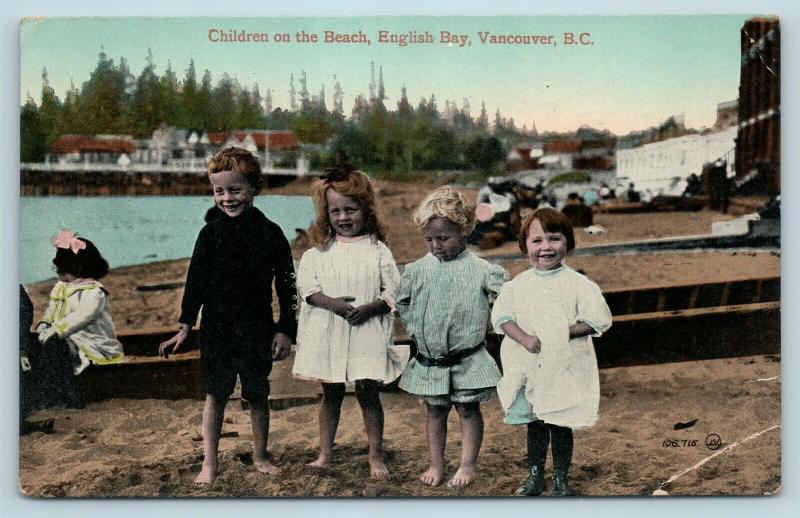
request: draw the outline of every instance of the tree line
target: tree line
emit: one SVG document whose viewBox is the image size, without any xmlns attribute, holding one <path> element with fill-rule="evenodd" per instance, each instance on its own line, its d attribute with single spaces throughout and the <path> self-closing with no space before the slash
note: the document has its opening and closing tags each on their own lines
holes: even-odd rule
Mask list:
<svg viewBox="0 0 800 518">
<path fill-rule="evenodd" d="M 316 95 L 309 91 L 305 71 L 301 72 L 296 83 L 293 73 L 289 80 L 290 108 L 272 107 L 272 90 L 262 97 L 257 84 L 249 89 L 226 73 L 215 83 L 207 69 L 198 82 L 194 61 L 190 62 L 183 79 L 179 80 L 170 62 L 163 74 L 157 74 L 151 50 L 138 78 L 132 74 L 124 57 L 117 64 L 101 50 L 95 70 L 79 89 L 71 84 L 62 101 L 50 85 L 46 69 L 42 73 L 42 88 L 39 104 L 30 95 L 21 109 L 21 162 L 42 162 L 50 144 L 62 134 L 124 134 L 146 139 L 161 124 L 205 132 L 221 132 L 237 129 L 292 130 L 302 144 L 307 144 L 313 167 L 325 166 L 337 150 L 344 150 L 356 166 L 369 171 L 402 173 L 414 171 L 473 169 L 488 174 L 500 170 L 507 151 L 517 143 L 536 136 L 536 129 L 517 129 L 513 118 L 506 119 L 497 111 L 491 122 L 483 102 L 478 116 L 472 117 L 469 100 L 465 97 L 460 105 L 447 99 L 441 109 L 434 94 L 412 105 L 403 86 L 395 106 L 388 106 L 381 68 L 376 82 L 374 63 L 371 69 L 370 96 L 356 95 L 351 115 L 346 116 L 343 109 L 344 93 L 339 82 L 335 82 L 331 109 L 327 105 L 324 85 Z"/>
</svg>

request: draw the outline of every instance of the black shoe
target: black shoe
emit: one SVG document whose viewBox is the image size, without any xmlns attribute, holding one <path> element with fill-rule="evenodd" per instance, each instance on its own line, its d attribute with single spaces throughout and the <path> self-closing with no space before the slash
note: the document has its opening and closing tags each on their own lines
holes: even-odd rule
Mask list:
<svg viewBox="0 0 800 518">
<path fill-rule="evenodd" d="M 542 494 L 545 489 L 544 466 L 533 465 L 530 468 L 528 476 L 523 486 L 522 486 L 517 490 L 516 494 L 522 496 L 538 496 Z"/>
<path fill-rule="evenodd" d="M 562 469 L 554 469 L 552 484 L 551 496 L 568 496 L 569 493 L 568 484 L 569 477 L 568 470 Z"/>
</svg>

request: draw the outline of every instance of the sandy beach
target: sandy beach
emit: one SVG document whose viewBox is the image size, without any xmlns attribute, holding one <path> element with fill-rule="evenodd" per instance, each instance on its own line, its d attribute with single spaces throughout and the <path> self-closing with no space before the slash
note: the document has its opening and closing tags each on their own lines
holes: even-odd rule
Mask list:
<svg viewBox="0 0 800 518">
<path fill-rule="evenodd" d="M 398 391 L 382 394 L 386 417 L 385 439 L 390 476 L 381 482 L 368 478 L 366 439 L 356 399 L 345 398 L 334 466 L 318 471 L 306 466 L 317 454 L 316 405 L 303 405 L 272 412 L 270 453 L 282 472 L 274 477 L 257 474 L 252 467 L 250 423 L 238 399 L 229 402 L 223 431 L 237 434 L 220 442 L 221 475 L 210 489 L 200 490 L 190 484 L 203 460 L 199 438 L 202 402 L 193 400 L 110 400 L 91 404 L 79 411 L 51 410 L 35 413 L 33 419 L 55 418 L 55 433 L 48 435 L 37 432 L 20 437 L 20 487 L 24 494 L 44 496 L 510 496 L 525 477 L 525 429 L 502 424 L 502 411 L 496 398 L 484 406 L 486 428 L 477 481 L 465 489 L 430 488 L 417 481 L 426 464 L 423 406 L 415 399 Z M 601 411 L 597 426 L 576 432 L 572 488 L 577 495 L 649 495 L 671 478 L 689 469 L 662 488 L 674 495 L 757 495 L 774 492 L 780 488 L 780 357 L 758 356 L 608 369 L 601 371 Z M 706 282 L 781 275 L 779 252 L 697 252 L 567 258 L 568 265 L 582 270 L 605 290 L 635 287 Z M 118 331 L 176 325 L 183 288 L 137 292 L 136 285 L 183 281 L 188 259 L 114 269 L 105 279 Z M 578 246 L 682 235 L 710 233 L 711 223 L 734 217 L 706 210 L 695 213 L 596 214 L 595 222 L 609 229 L 609 233 L 593 237 L 577 231 Z M 379 182 L 381 205 L 389 228 L 388 239 L 398 264 L 415 260 L 427 251 L 409 215 L 432 186 Z M 453 413 L 448 440 L 449 473 L 454 472 L 459 450 L 460 429 Z M 39 314 L 44 309 L 52 280 L 27 286 Z M 274 391 L 289 377 L 290 363 L 276 364 L 271 377 Z M 267 194 L 307 194 L 308 185 L 297 181 Z M 521 258 L 506 265 L 513 275 L 528 267 Z M 487 255 L 515 253 L 516 243 L 507 243 Z M 721 447 L 715 451 L 706 446 L 707 436 L 719 435 Z M 674 430 L 675 423 L 697 422 L 687 429 Z M 297 245 L 293 251 L 297 259 L 305 248 Z M 715 454 L 698 468 L 688 469 Z M 474 200 L 476 191 L 464 190 Z"/>
<path fill-rule="evenodd" d="M 202 403 L 194 400 L 113 400 L 92 404 L 80 411 L 51 410 L 38 413 L 37 418 L 54 417 L 57 429 L 51 436 L 36 432 L 20 438 L 20 486 L 26 495 L 58 496 L 510 496 L 523 480 L 525 467 L 525 428 L 502 424 L 502 411 L 496 398 L 484 406 L 485 435 L 476 482 L 463 489 L 424 486 L 417 478 L 426 466 L 423 406 L 413 397 L 398 392 L 382 394 L 386 417 L 385 445 L 390 476 L 382 481 L 369 480 L 366 439 L 355 397 L 345 398 L 333 466 L 319 471 L 305 465 L 317 455 L 316 405 L 306 405 L 272 412 L 270 453 L 282 472 L 274 477 L 259 474 L 252 468 L 252 437 L 248 416 L 236 399 L 229 402 L 223 432 L 237 432 L 239 436 L 220 440 L 221 473 L 211 489 L 196 489 L 191 482 L 199 471 L 202 458 L 201 442 L 195 440 L 200 428 Z M 723 452 L 662 488 L 673 495 L 762 495 L 780 488 L 780 428 L 770 428 L 780 424 L 780 364 L 778 358 L 762 356 L 601 370 L 601 406 L 599 422 L 592 428 L 576 432 L 571 489 L 578 495 L 649 495 L 667 480 L 717 452 Z M 451 414 L 446 454 L 452 476 L 460 450 L 460 430 L 455 414 Z M 721 438 L 721 449 L 711 451 L 704 442 L 711 433 Z M 693 427 L 676 431 L 673 425 L 698 419 Z M 664 446 L 664 440 L 677 440 L 678 447 Z M 748 440 L 752 434 L 766 430 L 763 434 Z"/>
</svg>

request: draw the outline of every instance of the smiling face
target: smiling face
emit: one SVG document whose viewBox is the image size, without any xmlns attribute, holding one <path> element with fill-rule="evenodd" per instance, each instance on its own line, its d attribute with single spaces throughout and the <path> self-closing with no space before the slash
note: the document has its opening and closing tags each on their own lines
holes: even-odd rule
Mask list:
<svg viewBox="0 0 800 518">
<path fill-rule="evenodd" d="M 566 236 L 560 232 L 546 232 L 542 227 L 541 223 L 538 219 L 534 219 L 529 226 L 525 243 L 527 248 L 527 253 L 531 264 L 536 270 L 543 271 L 553 270 L 560 266 L 568 251 L 568 242 Z"/>
<path fill-rule="evenodd" d="M 237 171 L 230 170 L 209 174 L 209 178 L 213 188 L 214 198 L 216 206 L 229 217 L 237 217 L 252 206 L 255 193 L 255 187 L 247 181 L 244 175 Z"/>
<path fill-rule="evenodd" d="M 363 234 L 365 221 L 365 212 L 363 207 L 355 198 L 343 195 L 331 188 L 326 191 L 327 209 L 328 218 L 333 229 L 336 234 L 345 237 L 355 237 Z"/>
<path fill-rule="evenodd" d="M 465 237 L 460 231 L 459 226 L 444 218 L 438 217 L 430 220 L 429 223 L 422 228 L 422 233 L 429 251 L 433 255 L 441 261 L 449 261 L 454 259 L 464 251 L 466 247 Z"/>
</svg>

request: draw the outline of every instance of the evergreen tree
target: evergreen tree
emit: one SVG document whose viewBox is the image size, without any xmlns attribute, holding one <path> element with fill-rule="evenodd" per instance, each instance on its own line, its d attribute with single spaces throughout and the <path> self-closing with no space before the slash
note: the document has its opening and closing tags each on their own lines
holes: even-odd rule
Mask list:
<svg viewBox="0 0 800 518">
<path fill-rule="evenodd" d="M 61 114 L 61 122 L 60 124 L 61 132 L 67 134 L 80 132 L 79 126 L 82 119 L 79 115 L 79 101 L 80 93 L 75 86 L 72 80 L 70 86 L 66 93 L 65 100 L 62 105 Z"/>
<path fill-rule="evenodd" d="M 259 104 L 245 87 L 237 97 L 235 118 L 232 126 L 238 129 L 256 129 L 262 126 L 262 119 Z"/>
<path fill-rule="evenodd" d="M 302 69 L 300 79 L 300 92 L 299 90 L 300 100 L 301 104 L 300 105 L 301 110 L 306 110 L 309 108 L 310 104 L 309 92 L 307 88 L 307 79 L 305 70 Z"/>
<path fill-rule="evenodd" d="M 24 163 L 35 162 L 43 162 L 47 151 L 46 134 L 45 130 L 42 126 L 39 116 L 39 111 L 30 95 L 21 109 L 20 116 L 20 162 Z"/>
<path fill-rule="evenodd" d="M 334 86 L 333 103 L 333 113 L 341 115 L 342 119 L 344 118 L 343 101 L 343 96 L 344 94 L 341 85 L 337 79 Z M 334 74 L 334 80 L 336 80 L 336 76 Z"/>
<path fill-rule="evenodd" d="M 496 112 L 494 121 L 493 125 L 495 134 L 496 133 L 503 130 L 504 125 L 502 117 L 501 119 L 501 114 L 499 108 L 498 108 Z"/>
<path fill-rule="evenodd" d="M 481 107 L 481 111 L 479 116 L 476 122 L 476 126 L 477 130 L 483 133 L 488 132 L 489 126 L 488 115 L 486 109 L 485 102 L 482 102 Z"/>
<path fill-rule="evenodd" d="M 265 100 L 265 111 L 267 115 L 271 114 L 273 110 L 273 103 L 272 98 L 271 89 L 267 89 L 267 94 Z"/>
<path fill-rule="evenodd" d="M 504 160 L 505 154 L 501 143 L 496 137 L 487 135 L 476 135 L 469 141 L 464 150 L 465 162 L 468 167 L 475 168 L 488 175 L 492 172 L 495 166 Z"/>
<path fill-rule="evenodd" d="M 252 101 L 256 108 L 258 114 L 259 122 L 259 127 L 263 126 L 263 119 L 265 113 L 263 107 L 263 100 L 260 94 L 258 83 L 255 83 L 251 95 Z"/>
<path fill-rule="evenodd" d="M 294 82 L 294 78 L 293 74 L 290 74 L 290 87 L 289 91 L 290 99 L 290 110 L 294 112 L 298 109 L 296 99 L 296 92 Z"/>
<path fill-rule="evenodd" d="M 205 69 L 200 88 L 197 92 L 194 115 L 192 120 L 199 123 L 198 127 L 206 131 L 214 131 L 212 112 L 212 77 L 210 71 Z"/>
<path fill-rule="evenodd" d="M 188 69 L 186 71 L 181 94 L 181 101 L 183 120 L 180 126 L 187 129 L 198 130 L 202 129 L 202 117 L 197 111 L 198 92 L 197 85 L 195 67 L 193 59 L 191 59 Z"/>
<path fill-rule="evenodd" d="M 234 82 L 226 72 L 222 77 L 212 92 L 211 99 L 211 127 L 213 131 L 228 131 L 235 129 L 237 113 L 237 102 L 234 96 Z"/>
<path fill-rule="evenodd" d="M 397 104 L 397 114 L 400 120 L 411 120 L 413 117 L 413 109 L 408 100 L 407 95 L 406 88 L 404 85 L 401 89 L 401 97 Z"/>
<path fill-rule="evenodd" d="M 124 57 L 120 57 L 119 64 L 119 75 L 120 87 L 122 91 L 121 102 L 125 107 L 129 107 L 136 87 L 136 78 L 130 71 L 127 61 Z"/>
<path fill-rule="evenodd" d="M 346 123 L 343 129 L 337 136 L 333 147 L 337 150 L 344 150 L 346 153 L 351 163 L 356 164 L 361 168 L 367 168 L 376 161 L 374 159 L 376 152 L 375 145 L 368 135 L 363 131 L 352 121 Z M 365 105 L 367 100 L 364 100 Z"/>
<path fill-rule="evenodd" d="M 49 82 L 46 67 L 42 72 L 42 85 L 41 100 L 37 113 L 39 125 L 45 136 L 45 146 L 49 146 L 63 131 L 61 113 L 61 104 Z"/>
<path fill-rule="evenodd" d="M 179 126 L 183 123 L 184 119 L 182 111 L 181 100 L 177 90 L 178 86 L 177 78 L 171 66 L 171 61 L 168 61 L 168 65 L 166 70 L 159 82 L 159 104 L 161 109 L 160 120 L 170 126 Z"/>
<path fill-rule="evenodd" d="M 378 100 L 381 104 L 387 98 L 385 94 L 385 90 L 383 77 L 382 66 L 380 66 L 379 69 L 378 95 Z"/>
<path fill-rule="evenodd" d="M 364 119 L 369 109 L 369 105 L 367 101 L 363 95 L 358 95 L 354 100 L 353 107 L 351 115 L 351 120 L 358 124 Z"/>
<path fill-rule="evenodd" d="M 132 108 L 130 112 L 130 126 L 137 137 L 149 136 L 162 122 L 167 122 L 163 119 L 164 111 L 160 81 L 155 72 L 155 66 L 151 49 L 149 49 L 145 67 L 137 79 Z"/>
<path fill-rule="evenodd" d="M 322 111 L 327 113 L 327 109 L 325 97 L 325 92 L 324 83 L 321 87 L 317 102 L 318 108 Z"/>
<path fill-rule="evenodd" d="M 113 133 L 126 127 L 122 118 L 124 109 L 123 100 L 124 92 L 121 87 L 122 82 L 119 77 L 118 71 L 113 62 L 101 48 L 96 68 L 90 75 L 89 80 L 83 83 L 80 96 L 78 113 L 82 114 L 78 128 L 79 132 L 88 134 Z"/>
<path fill-rule="evenodd" d="M 368 100 L 373 101 L 376 97 L 376 93 L 375 72 L 374 61 L 371 61 L 371 78 L 369 86 L 370 95 Z"/>
</svg>

